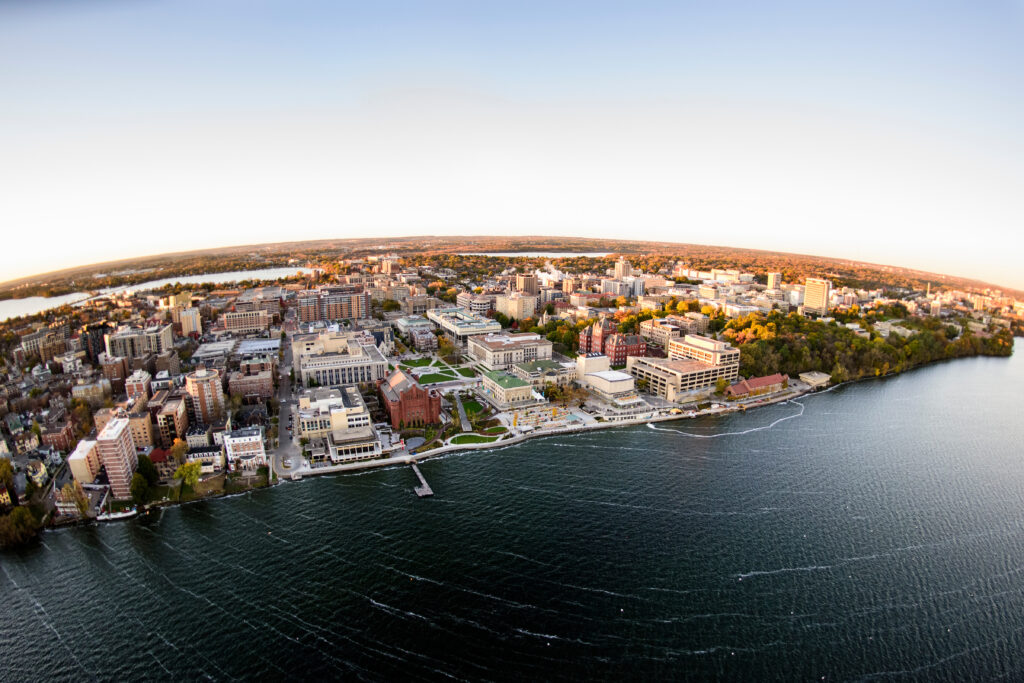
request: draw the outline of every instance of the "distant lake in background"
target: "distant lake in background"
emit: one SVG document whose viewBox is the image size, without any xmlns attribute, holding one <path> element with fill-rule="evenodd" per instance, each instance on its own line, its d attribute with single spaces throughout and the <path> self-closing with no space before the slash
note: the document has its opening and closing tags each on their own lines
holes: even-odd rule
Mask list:
<svg viewBox="0 0 1024 683">
<path fill-rule="evenodd" d="M 158 288 L 174 283 L 191 284 L 213 283 L 223 284 L 247 280 L 274 280 L 284 277 L 289 277 L 311 269 L 305 268 L 284 267 L 236 271 L 165 278 L 131 285 L 100 289 L 101 295 L 121 291 L 141 291 Z M 31 315 L 69 304 L 74 304 L 91 298 L 88 293 L 77 292 L 53 297 L 30 297 L 0 301 L 0 321 L 24 315 Z"/>
<path fill-rule="evenodd" d="M 611 252 L 465 252 L 457 255 L 465 256 L 515 257 L 538 258 L 567 258 L 578 257 L 601 258 L 609 256 Z"/>
</svg>

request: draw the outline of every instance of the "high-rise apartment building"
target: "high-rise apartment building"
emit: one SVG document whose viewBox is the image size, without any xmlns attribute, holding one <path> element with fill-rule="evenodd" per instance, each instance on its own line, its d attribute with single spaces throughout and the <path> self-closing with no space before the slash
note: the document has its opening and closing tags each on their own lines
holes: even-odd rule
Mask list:
<svg viewBox="0 0 1024 683">
<path fill-rule="evenodd" d="M 162 448 L 167 449 L 171 447 L 175 439 L 184 438 L 188 427 L 188 414 L 184 399 L 180 396 L 170 396 L 167 391 L 160 391 L 148 402 L 147 407 L 152 415 L 157 427 L 156 439 Z"/>
<path fill-rule="evenodd" d="M 261 310 L 239 311 L 237 310 L 223 313 L 221 317 L 221 321 L 227 331 L 239 334 L 243 334 L 259 332 L 269 329 L 270 323 L 270 314 L 265 310 Z"/>
<path fill-rule="evenodd" d="M 153 325 L 145 328 L 129 326 L 119 327 L 114 333 L 105 335 L 106 353 L 111 356 L 118 356 L 126 358 L 135 358 L 144 356 L 148 353 L 159 354 L 173 348 L 173 329 L 171 323 L 160 325 Z"/>
<path fill-rule="evenodd" d="M 358 319 L 370 317 L 370 295 L 359 286 L 348 286 L 346 287 L 328 287 L 315 290 L 307 290 L 299 293 L 297 297 L 297 303 L 300 322 L 313 322 L 322 320 Z"/>
<path fill-rule="evenodd" d="M 534 316 L 536 312 L 537 308 L 538 297 L 520 292 L 514 292 L 509 294 L 497 296 L 495 302 L 495 310 L 511 319 L 520 321 Z"/>
<path fill-rule="evenodd" d="M 125 381 L 125 392 L 129 398 L 136 399 L 144 404 L 150 398 L 151 378 L 150 373 L 142 369 L 137 369 Z"/>
<path fill-rule="evenodd" d="M 778 272 L 769 272 L 767 275 L 767 289 L 774 290 L 780 288 L 782 283 L 782 274 Z"/>
<path fill-rule="evenodd" d="M 828 314 L 831 286 L 831 282 L 825 279 L 813 278 L 807 278 L 805 282 L 804 301 L 804 311 L 817 314 L 822 316 Z"/>
<path fill-rule="evenodd" d="M 194 334 L 202 336 L 202 326 L 199 308 L 190 307 L 182 310 L 179 315 L 182 333 L 183 336 Z"/>
<path fill-rule="evenodd" d="M 131 497 L 130 485 L 132 476 L 137 466 L 137 456 L 131 433 L 128 418 L 115 418 L 106 425 L 96 438 L 96 446 L 99 459 L 106 472 L 114 498 L 123 500 Z"/>
<path fill-rule="evenodd" d="M 516 290 L 523 293 L 533 295 L 535 296 L 539 294 L 539 287 L 538 280 L 535 274 L 531 273 L 524 274 L 518 274 L 516 277 Z"/>
<path fill-rule="evenodd" d="M 614 279 L 619 280 L 632 275 L 632 269 L 631 265 L 624 257 L 620 257 L 616 262 L 614 268 Z"/>
<path fill-rule="evenodd" d="M 208 425 L 213 423 L 224 415 L 225 404 L 222 384 L 219 370 L 200 367 L 199 369 L 186 375 L 185 388 L 192 401 L 195 416 L 198 422 Z"/>
</svg>

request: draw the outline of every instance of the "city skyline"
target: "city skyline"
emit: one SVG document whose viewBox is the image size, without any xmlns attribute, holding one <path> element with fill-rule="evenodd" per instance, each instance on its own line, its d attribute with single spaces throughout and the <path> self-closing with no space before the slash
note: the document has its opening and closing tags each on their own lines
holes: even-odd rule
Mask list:
<svg viewBox="0 0 1024 683">
<path fill-rule="evenodd" d="M 0 10 L 1 90 L 7 94 L 0 130 L 0 179 L 8 195 L 0 208 L 10 247 L 2 261 L 7 280 L 81 265 L 176 251 L 268 242 L 371 236 L 514 234 L 631 238 L 763 249 L 895 265 L 1024 288 L 1012 246 L 1024 213 L 1021 160 L 1020 5 L 972 6 L 872 3 L 824 8 L 803 2 L 770 9 L 737 3 L 708 7 L 563 3 L 557 6 L 450 3 L 385 5 L 148 3 L 92 2 L 74 6 L 10 2 Z"/>
</svg>

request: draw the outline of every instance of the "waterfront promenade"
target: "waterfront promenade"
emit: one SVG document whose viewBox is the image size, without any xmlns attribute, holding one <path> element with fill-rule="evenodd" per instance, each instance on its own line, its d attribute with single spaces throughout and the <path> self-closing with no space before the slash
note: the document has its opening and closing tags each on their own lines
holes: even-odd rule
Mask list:
<svg viewBox="0 0 1024 683">
<path fill-rule="evenodd" d="M 413 453 L 403 450 L 387 458 L 311 468 L 307 462 L 294 469 L 281 471 L 280 477 L 296 479 L 305 477 L 411 464 L 461 451 L 475 451 L 502 448 L 536 438 L 572 434 L 607 429 L 666 422 L 746 411 L 755 408 L 791 401 L 810 392 L 811 388 L 798 382 L 791 387 L 774 395 L 758 397 L 739 402 L 687 413 L 672 414 L 664 410 L 654 410 L 655 414 L 649 417 L 633 417 L 610 421 L 598 421 L 594 419 L 580 420 L 574 425 L 546 428 L 542 427 L 517 433 L 510 432 L 493 442 L 466 444 L 449 444 L 423 452 Z"/>
</svg>

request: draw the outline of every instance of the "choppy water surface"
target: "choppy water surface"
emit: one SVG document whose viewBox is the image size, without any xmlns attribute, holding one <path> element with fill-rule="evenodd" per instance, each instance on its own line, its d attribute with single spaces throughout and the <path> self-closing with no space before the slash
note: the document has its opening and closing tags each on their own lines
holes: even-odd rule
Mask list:
<svg viewBox="0 0 1024 683">
<path fill-rule="evenodd" d="M 900 377 L 855 385 L 742 415 L 537 440 L 500 450 L 449 457 L 420 466 L 436 495 L 423 501 L 413 496 L 414 476 L 407 468 L 291 483 L 253 494 L 165 510 L 144 520 L 48 533 L 38 548 L 0 556 L 0 658 L 4 680 L 274 679 L 337 678 L 580 679 L 907 680 L 1024 679 L 1024 470 L 1020 408 L 1024 360 L 972 359 L 932 366 Z"/>
</svg>

